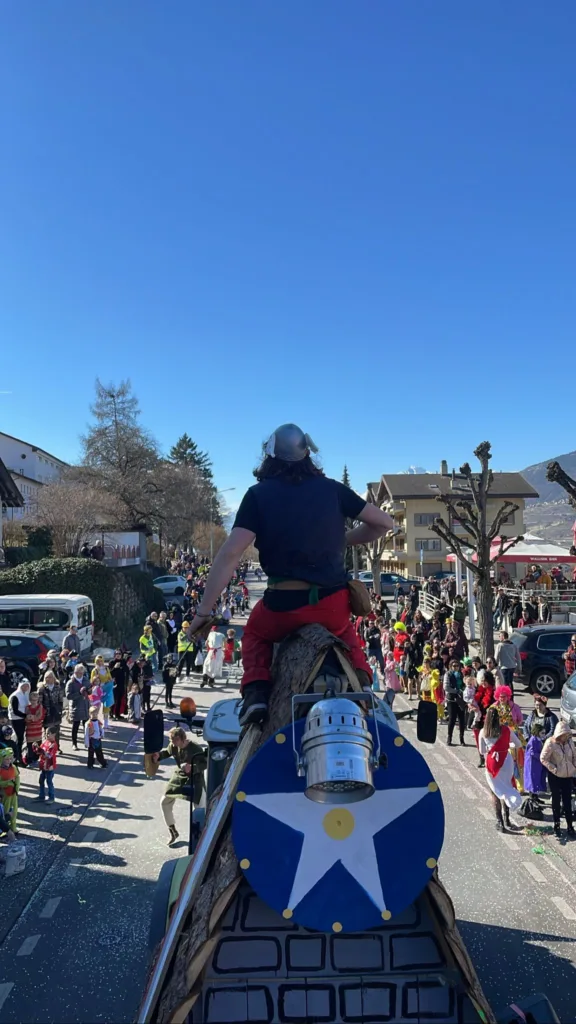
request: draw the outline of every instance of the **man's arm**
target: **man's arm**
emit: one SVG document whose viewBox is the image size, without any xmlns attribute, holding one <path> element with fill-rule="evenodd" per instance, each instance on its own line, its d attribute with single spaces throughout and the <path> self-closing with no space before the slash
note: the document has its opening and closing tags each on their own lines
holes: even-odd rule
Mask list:
<svg viewBox="0 0 576 1024">
<path fill-rule="evenodd" d="M 195 632 L 205 624 L 206 619 L 210 616 L 217 599 L 229 582 L 237 566 L 239 560 L 248 546 L 254 542 L 256 534 L 251 531 L 241 527 L 234 527 L 225 543 L 217 554 L 207 579 L 203 596 L 196 616 L 191 623 L 191 633 Z"/>
<path fill-rule="evenodd" d="M 358 517 L 361 524 L 346 533 L 346 546 L 352 546 L 368 543 L 394 530 L 394 523 L 392 517 L 372 503 L 367 503 Z"/>
</svg>

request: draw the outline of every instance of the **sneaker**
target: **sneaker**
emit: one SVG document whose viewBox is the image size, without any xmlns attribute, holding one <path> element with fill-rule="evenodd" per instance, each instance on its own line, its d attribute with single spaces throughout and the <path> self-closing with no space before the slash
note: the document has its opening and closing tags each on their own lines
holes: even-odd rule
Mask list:
<svg viewBox="0 0 576 1024">
<path fill-rule="evenodd" d="M 270 683 L 256 681 L 246 685 L 243 690 L 243 699 L 239 719 L 239 723 L 242 727 L 251 724 L 260 724 L 264 722 L 268 715 L 268 706 L 270 694 Z"/>
<path fill-rule="evenodd" d="M 169 847 L 173 846 L 176 842 L 179 836 L 179 834 L 175 827 L 176 826 L 169 826 L 169 838 L 167 842 L 167 846 Z"/>
</svg>

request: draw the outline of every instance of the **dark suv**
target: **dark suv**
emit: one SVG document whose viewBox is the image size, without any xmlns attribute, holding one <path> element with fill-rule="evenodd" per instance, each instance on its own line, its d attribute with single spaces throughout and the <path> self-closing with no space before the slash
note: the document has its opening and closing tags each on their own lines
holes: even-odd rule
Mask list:
<svg viewBox="0 0 576 1024">
<path fill-rule="evenodd" d="M 59 652 L 59 647 L 47 635 L 39 632 L 23 630 L 19 631 L 0 630 L 0 658 L 5 660 L 9 672 L 19 673 L 34 683 L 38 680 L 40 664 L 45 661 L 49 652 L 54 651 Z"/>
<path fill-rule="evenodd" d="M 572 635 L 576 633 L 575 629 L 565 625 L 540 625 L 520 628 L 513 631 L 510 638 L 518 648 L 523 668 L 523 673 L 515 678 L 522 682 L 533 692 L 538 692 L 549 697 L 559 695 L 566 677 L 562 655 L 569 648 Z"/>
</svg>

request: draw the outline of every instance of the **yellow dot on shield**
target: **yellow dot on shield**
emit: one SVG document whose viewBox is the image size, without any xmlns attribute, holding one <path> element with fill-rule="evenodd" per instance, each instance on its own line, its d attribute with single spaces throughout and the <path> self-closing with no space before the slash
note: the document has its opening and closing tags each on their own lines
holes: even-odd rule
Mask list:
<svg viewBox="0 0 576 1024">
<path fill-rule="evenodd" d="M 384 910 L 381 915 L 382 919 L 385 920 L 390 920 L 392 916 L 391 912 L 388 910 Z"/>
<path fill-rule="evenodd" d="M 246 793 L 242 791 L 238 791 L 236 795 L 236 800 L 239 802 L 243 802 L 246 798 Z"/>
<path fill-rule="evenodd" d="M 434 858 L 428 858 L 426 861 L 426 866 L 430 869 L 431 869 L 435 868 L 437 864 L 437 860 Z"/>
<path fill-rule="evenodd" d="M 288 908 L 283 910 L 282 915 L 283 918 L 288 920 L 291 919 L 293 915 L 293 911 Z"/>
<path fill-rule="evenodd" d="M 438 789 L 438 784 L 434 781 L 433 781 L 428 784 L 428 788 L 429 792 L 436 792 Z"/>
<path fill-rule="evenodd" d="M 245 858 L 240 861 L 240 867 L 242 870 L 246 870 L 250 868 L 250 861 Z"/>
<path fill-rule="evenodd" d="M 281 744 L 285 743 L 286 739 L 286 737 L 284 733 L 277 733 L 275 737 L 275 739 L 276 743 Z"/>
<path fill-rule="evenodd" d="M 327 835 L 331 838 L 337 840 L 345 840 L 354 832 L 355 820 L 353 814 L 346 808 L 335 808 L 325 814 L 322 824 Z"/>
<path fill-rule="evenodd" d="M 404 737 L 400 735 L 397 735 L 394 740 L 394 744 L 398 747 L 402 746 L 404 743 Z"/>
<path fill-rule="evenodd" d="M 337 933 L 342 931 L 342 924 L 339 922 L 334 922 L 332 926 L 333 931 Z"/>
</svg>

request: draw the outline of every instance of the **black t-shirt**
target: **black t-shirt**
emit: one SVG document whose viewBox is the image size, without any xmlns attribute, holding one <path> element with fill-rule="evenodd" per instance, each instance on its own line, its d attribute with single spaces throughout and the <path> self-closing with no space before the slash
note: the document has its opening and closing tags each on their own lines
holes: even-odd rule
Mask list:
<svg viewBox="0 0 576 1024">
<path fill-rule="evenodd" d="M 346 572 L 344 563 L 346 519 L 357 519 L 367 502 L 342 483 L 322 476 L 314 476 L 295 484 L 279 478 L 266 479 L 246 491 L 233 525 L 255 532 L 261 567 L 269 577 L 301 580 L 327 588 L 346 584 Z"/>
</svg>

